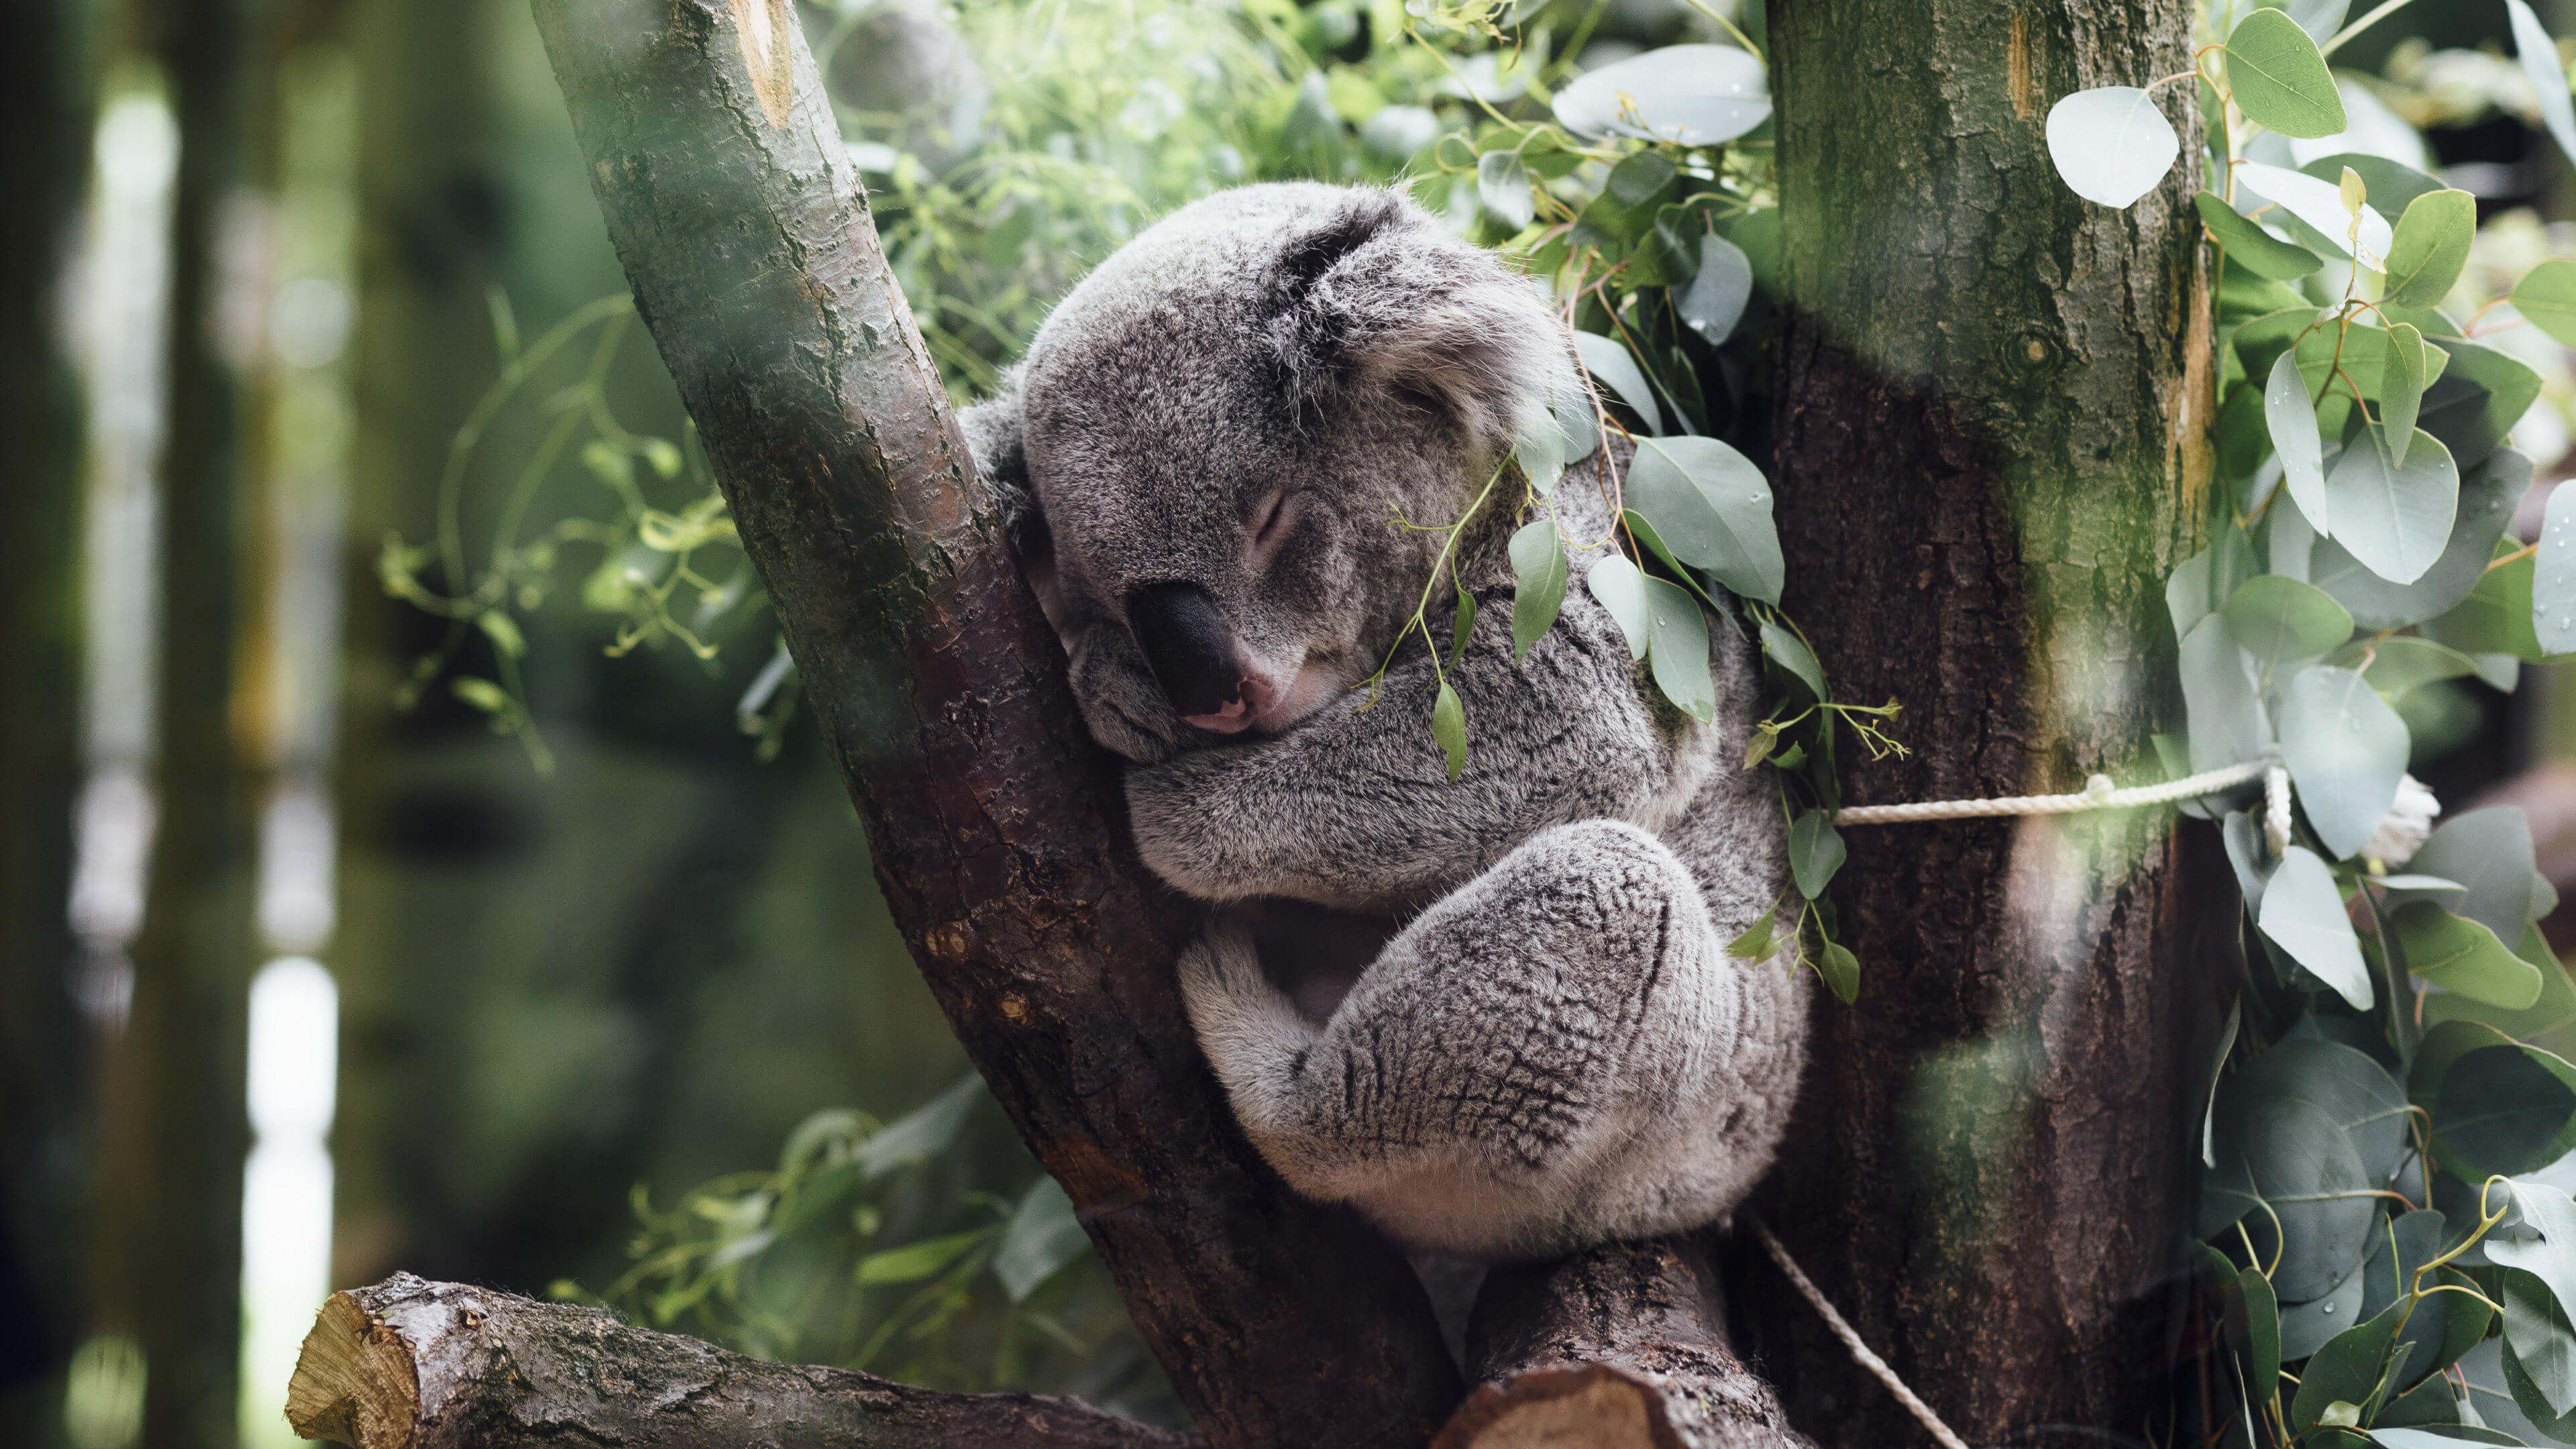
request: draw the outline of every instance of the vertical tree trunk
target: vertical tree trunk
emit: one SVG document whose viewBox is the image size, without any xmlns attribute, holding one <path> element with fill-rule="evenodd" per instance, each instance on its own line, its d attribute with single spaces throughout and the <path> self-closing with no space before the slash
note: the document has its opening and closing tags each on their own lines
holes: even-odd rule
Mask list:
<svg viewBox="0 0 2576 1449">
<path fill-rule="evenodd" d="M 868 826 L 878 873 L 899 925 L 964 1046 L 1038 1157 L 1065 1186 L 1141 1328 L 1203 1430 L 1219 1445 L 1398 1446 L 1426 1441 L 1461 1391 L 1426 1302 L 1398 1254 L 1351 1218 L 1289 1197 L 1241 1139 L 1183 1018 L 1168 966 L 1182 918 L 1139 867 L 1127 842 L 1113 763 L 1087 739 L 1064 682 L 1061 653 L 1000 543 L 939 382 L 878 246 L 861 190 L 787 0 L 536 0 L 534 9 L 637 303 L 705 441 L 749 555 L 761 573 L 829 747 Z"/>
<path fill-rule="evenodd" d="M 2189 163 L 2127 214 L 2081 202 L 2053 174 L 2042 131 L 2051 104 L 2083 86 L 2144 83 L 2190 67 L 2187 0 L 1771 0 L 1787 291 L 1776 398 L 1778 490 L 1794 612 L 1846 698 L 1902 701 L 1907 760 L 1843 762 L 1855 804 L 2075 789 L 2096 769 L 2130 782 L 2161 778 L 2148 734 L 2171 651 L 2160 581 L 2191 549 L 2206 487 L 2209 339 Z M 2205 1009 L 2175 892 L 2180 860 L 2170 811 L 2135 811 L 2053 819 L 1856 828 L 1836 890 L 1844 933 L 1864 965 L 1860 1003 L 1819 1009 L 1817 1044 L 1769 1217 L 1870 1343 L 1972 1442 L 2000 1442 L 2056 1424 L 2140 1435 L 2148 1412 L 2154 1314 L 2184 1169 L 2192 1038 Z M 1916 1444 L 1922 1433 L 1770 1277 L 1794 1349 L 1769 1353 L 1794 1419 L 1837 1444 Z M 2188 88 L 2167 87 L 2165 108 L 2197 159 L 2199 129 Z"/>
<path fill-rule="evenodd" d="M 13 201 L 0 209 L 0 482 L 9 514 L 0 535 L 0 802 L 0 1022 L 0 1299 L 18 1306 L 0 1325 L 0 1441 L 35 1442 L 52 1401 L 31 1388 L 64 1354 L 78 1256 L 62 1247 L 61 1224 L 77 1212 L 74 1138 L 82 1074 L 76 1050 L 80 1035 L 66 984 L 71 945 L 66 916 L 71 854 L 70 819 L 76 772 L 76 635 L 74 564 L 79 555 L 83 416 L 73 367 L 58 327 L 66 258 L 85 184 L 92 126 L 89 58 L 79 12 L 57 0 L 0 0 L 0 186 Z"/>
<path fill-rule="evenodd" d="M 250 79 L 258 57 L 244 0 L 174 0 L 151 11 L 151 41 L 166 70 L 181 143 L 174 199 L 167 442 L 159 471 L 163 538 L 160 588 L 158 756 L 151 776 L 159 810 L 143 925 L 134 945 L 131 1014 L 103 1069 L 96 1224 L 103 1324 L 133 1335 L 145 1350 L 145 1449 L 221 1449 L 234 1441 L 239 1332 L 240 1185 L 244 1147 L 242 1056 L 254 831 L 232 713 L 237 582 L 242 537 L 238 388 L 217 324 L 226 208 L 241 183 Z"/>
</svg>

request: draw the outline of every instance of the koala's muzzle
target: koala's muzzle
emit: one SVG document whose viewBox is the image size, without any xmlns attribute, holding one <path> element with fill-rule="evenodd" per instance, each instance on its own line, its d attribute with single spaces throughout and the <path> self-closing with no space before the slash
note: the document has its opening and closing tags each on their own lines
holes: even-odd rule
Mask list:
<svg viewBox="0 0 2576 1449">
<path fill-rule="evenodd" d="M 1174 581 L 1142 585 L 1129 601 L 1130 624 L 1155 678 L 1177 713 L 1186 719 L 1219 716 L 1241 701 L 1243 676 L 1230 631 L 1211 594 L 1194 584 Z"/>
</svg>

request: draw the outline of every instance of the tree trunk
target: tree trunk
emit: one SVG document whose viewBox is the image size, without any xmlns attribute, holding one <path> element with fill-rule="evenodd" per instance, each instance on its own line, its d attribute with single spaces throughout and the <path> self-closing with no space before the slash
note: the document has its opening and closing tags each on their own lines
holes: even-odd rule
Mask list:
<svg viewBox="0 0 2576 1449">
<path fill-rule="evenodd" d="M 1790 597 L 1843 698 L 1902 701 L 1905 760 L 1843 762 L 1854 804 L 2071 790 L 2098 769 L 2129 783 L 2162 778 L 2148 736 L 2172 652 L 2160 581 L 2192 549 L 2209 475 L 2210 345 L 2189 163 L 2127 214 L 2081 202 L 2053 174 L 2042 133 L 2048 108 L 2068 91 L 2188 71 L 2191 6 L 2182 0 L 1774 0 L 1770 7 L 1787 289 L 1777 377 L 1777 477 Z M 1864 965 L 1859 1004 L 1818 1009 L 1815 1051 L 1767 1216 L 1872 1346 L 1971 1442 L 1994 1442 L 2069 1425 L 2144 1437 L 2160 1289 L 2186 1163 L 2185 1091 L 2210 998 L 2176 898 L 2181 860 L 2169 811 L 2131 811 L 2031 820 L 1856 828 L 1835 892 L 1843 934 Z M 1788 1305 L 1768 1325 L 1789 1330 L 1782 1389 L 1795 1419 L 1840 1444 L 1921 1443 L 1923 1434 L 1807 1313 Z M 2200 128 L 2187 88 L 2159 91 L 2195 159 Z"/>
<path fill-rule="evenodd" d="M 1702 1241 L 1682 1236 L 1648 1243 L 1613 1243 L 1555 1262 L 1503 1265 L 1488 1274 L 1469 1329 L 1468 1360 L 1478 1387 L 1439 1437 L 1434 1449 L 1499 1449 L 1577 1443 L 1596 1449 L 1813 1449 L 1788 1424 L 1776 1396 L 1735 1355 L 1726 1342 L 1713 1267 Z"/>
<path fill-rule="evenodd" d="M 764 580 L 829 748 L 868 827 L 881 887 L 955 1031 L 1032 1150 L 1066 1188 L 1142 1331 L 1201 1427 L 1220 1445 L 1395 1446 L 1425 1441 L 1460 1393 L 1427 1303 L 1399 1255 L 1351 1216 L 1289 1197 L 1241 1138 L 1187 1028 L 1167 966 L 1186 917 L 1154 887 L 1129 848 L 1112 762 L 1088 741 L 1063 679 L 1062 655 L 1006 554 L 922 343 L 882 257 L 861 190 L 787 0 L 535 0 L 537 17 L 636 301 L 705 441 L 749 554 Z"/>
<path fill-rule="evenodd" d="M 634 1328 L 605 1312 L 399 1274 L 372 1287 L 332 1294 L 305 1342 L 285 1413 L 297 1434 L 363 1449 L 588 1449 L 603 1444 L 705 1449 L 779 1443 L 846 1449 L 1187 1449 L 1196 1439 L 1140 1425 L 1066 1399 L 1020 1394 L 970 1395 L 927 1390 L 848 1370 L 790 1367 L 719 1350 L 695 1339 Z"/>
<path fill-rule="evenodd" d="M 134 1336 L 145 1356 L 144 1449 L 219 1449 L 234 1442 L 239 1335 L 240 1189 L 245 1143 L 243 1059 L 254 843 L 248 784 L 232 717 L 243 531 L 238 380 L 217 331 L 224 215 L 243 179 L 247 108 L 259 53 L 245 0 L 187 0 L 151 10 L 150 38 L 168 73 L 180 144 L 173 205 L 166 442 L 157 470 L 162 538 L 157 621 L 158 755 L 149 774 L 158 808 L 143 922 L 132 949 L 133 993 L 126 1027 L 103 1054 L 94 1220 L 100 1324 Z"/>
<path fill-rule="evenodd" d="M 79 1026 L 67 988 L 72 945 L 66 914 L 71 868 L 71 813 L 77 774 L 77 628 L 74 579 L 80 544 L 83 415 L 75 373 L 59 327 L 65 266 L 84 190 L 92 132 L 90 66 L 81 14 L 58 0 L 0 0 L 0 184 L 13 201 L 0 209 L 0 480 L 7 480 L 8 522 L 0 531 L 0 773 L 0 994 L 0 1284 L 0 1299 L 18 1306 L 0 1326 L 0 1441 L 33 1442 L 52 1429 L 51 1398 L 23 1388 L 53 1371 L 67 1352 L 78 1257 L 61 1245 L 60 1224 L 78 1213 L 77 1139 L 82 1073 Z"/>
</svg>

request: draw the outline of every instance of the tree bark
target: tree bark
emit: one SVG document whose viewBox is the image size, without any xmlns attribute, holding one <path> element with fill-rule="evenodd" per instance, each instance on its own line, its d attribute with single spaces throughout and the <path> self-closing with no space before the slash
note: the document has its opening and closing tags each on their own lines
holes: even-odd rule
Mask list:
<svg viewBox="0 0 2576 1449">
<path fill-rule="evenodd" d="M 791 1444 L 819 1449 L 944 1449 L 967 1445 L 1007 1449 L 1184 1449 L 1197 1439 L 1149 1427 L 1061 1398 L 1020 1394 L 969 1395 L 926 1390 L 850 1370 L 790 1367 L 720 1350 L 695 1339 L 633 1328 L 609 1313 L 399 1273 L 375 1286 L 332 1294 L 308 1335 L 289 1392 L 286 1416 L 298 1435 L 365 1449 L 576 1449 L 615 1443 L 666 1449 L 731 1449 L 754 1444 Z"/>
<path fill-rule="evenodd" d="M 1645 1243 L 1608 1245 L 1553 1262 L 1504 1265 L 1488 1274 L 1470 1323 L 1467 1359 L 1478 1386 L 1435 1442 L 1435 1449 L 1501 1449 L 1570 1443 L 1609 1449 L 1810 1449 L 1812 1442 L 1790 1428 L 1776 1396 L 1730 1349 L 1723 1329 L 1714 1271 L 1703 1242 L 1685 1236 Z"/>
<path fill-rule="evenodd" d="M 2208 480 L 2209 324 L 2188 163 L 2126 214 L 2079 201 L 2053 174 L 2042 130 L 2049 107 L 2068 91 L 2188 72 L 2191 6 L 2182 0 L 1771 0 L 1786 290 L 1777 382 L 1777 490 L 1795 614 L 1846 699 L 1903 701 L 1904 760 L 1843 762 L 1855 803 L 2074 790 L 2095 769 L 2132 783 L 2162 777 L 2147 737 L 2172 652 L 2160 581 L 2193 548 Z M 1835 891 L 1843 934 L 1864 965 L 1858 1006 L 1822 1009 L 1801 1103 L 1766 1216 L 1859 1331 L 1968 1440 L 1983 1443 L 2073 1425 L 2141 1438 L 2154 1388 L 2146 1365 L 2186 1159 L 2185 1088 L 2211 997 L 2177 901 L 2180 854 L 2168 811 L 1856 829 Z M 1922 1433 L 1805 1312 L 1789 1305 L 1768 1326 L 1788 1330 L 1782 1390 L 1797 1421 L 1846 1444 L 1923 1443 Z M 2165 104 L 2195 159 L 2200 126 L 2186 90 Z"/>
<path fill-rule="evenodd" d="M 1348 1215 L 1291 1198 L 1242 1140 L 1187 1028 L 1167 966 L 1187 916 L 1153 886 L 1128 846 L 1113 763 L 1087 739 L 1064 681 L 1061 653 L 1006 553 L 931 364 L 879 248 L 866 205 L 787 0 L 535 0 L 536 14 L 636 301 L 703 437 L 749 554 L 764 580 L 830 750 L 868 827 L 880 883 L 955 1032 L 1039 1160 L 1064 1184 L 1144 1335 L 1202 1428 L 1220 1445 L 1384 1446 L 1422 1443 L 1456 1402 L 1460 1388 L 1426 1301 L 1395 1250 Z"/>
</svg>

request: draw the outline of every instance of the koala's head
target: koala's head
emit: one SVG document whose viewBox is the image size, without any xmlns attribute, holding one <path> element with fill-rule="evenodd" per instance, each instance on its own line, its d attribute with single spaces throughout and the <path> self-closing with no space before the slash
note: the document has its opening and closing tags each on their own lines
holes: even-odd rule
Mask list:
<svg viewBox="0 0 2576 1449">
<path fill-rule="evenodd" d="M 1068 652 L 1074 688 L 1096 739 L 1135 760 L 1295 724 L 1372 673 L 1420 596 L 1442 536 L 1396 523 L 1445 524 L 1457 518 L 1524 430 L 1542 423 L 1551 399 L 1579 387 L 1563 335 L 1532 285 L 1391 191 L 1287 183 L 1230 190 L 1177 211 L 1104 262 L 1054 311 L 1001 396 L 965 414 L 966 432 L 1011 521 L 1021 557 Z"/>
</svg>

